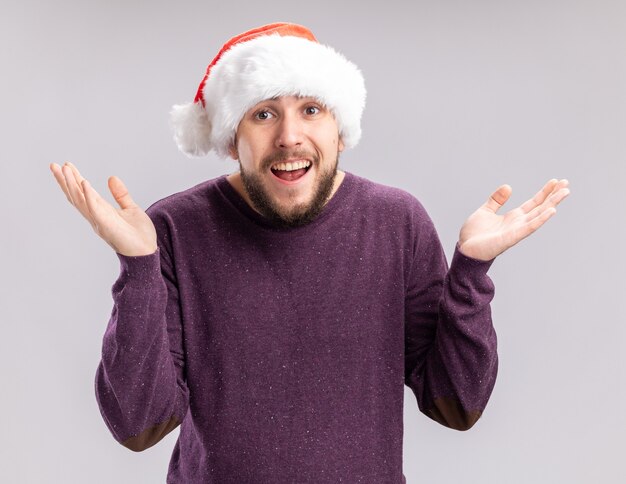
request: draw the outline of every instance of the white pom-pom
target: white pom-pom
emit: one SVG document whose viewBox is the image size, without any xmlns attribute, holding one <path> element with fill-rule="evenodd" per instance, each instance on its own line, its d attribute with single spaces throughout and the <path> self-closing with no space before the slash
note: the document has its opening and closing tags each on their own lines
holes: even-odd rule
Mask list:
<svg viewBox="0 0 626 484">
<path fill-rule="evenodd" d="M 174 105 L 170 113 L 170 120 L 174 133 L 174 139 L 179 149 L 184 153 L 190 157 L 198 157 L 207 155 L 212 148 L 211 141 L 211 131 L 212 127 L 205 110 L 201 103 L 189 103 L 181 105 Z"/>
</svg>

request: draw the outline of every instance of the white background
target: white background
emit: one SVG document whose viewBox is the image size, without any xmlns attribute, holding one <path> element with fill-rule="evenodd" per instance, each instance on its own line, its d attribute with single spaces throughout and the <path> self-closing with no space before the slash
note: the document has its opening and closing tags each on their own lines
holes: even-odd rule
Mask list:
<svg viewBox="0 0 626 484">
<path fill-rule="evenodd" d="M 167 122 L 172 104 L 191 101 L 208 63 L 227 39 L 254 26 L 286 20 L 309 26 L 321 42 L 334 46 L 362 69 L 368 91 L 361 144 L 343 154 L 339 167 L 379 182 L 403 188 L 417 196 L 433 218 L 450 258 L 462 222 L 502 182 L 514 189 L 509 209 L 531 197 L 550 177 L 570 179 L 572 193 L 546 226 L 497 259 L 490 271 L 497 292 L 492 306 L 500 357 L 498 380 L 484 415 L 468 433 L 444 428 L 419 413 L 414 395 L 405 387 L 404 472 L 409 483 L 626 483 L 623 465 L 626 407 L 624 211 L 626 207 L 623 185 L 626 144 L 626 2 L 617 1 L 389 1 L 374 3 L 359 1 L 171 2 L 44 0 L 2 3 L 0 14 L 0 188 L 2 199 L 0 321 L 0 380 L 1 384 L 0 481 L 10 483 L 163 483 L 177 430 L 145 453 L 133 453 L 114 441 L 101 418 L 92 388 L 104 331 L 112 308 L 111 287 L 119 272 L 118 258 L 65 199 L 47 165 L 72 160 L 97 190 L 112 200 L 105 181 L 113 174 L 121 177 L 141 207 L 203 181 L 237 169 L 235 162 L 212 157 L 190 160 L 177 151 Z"/>
</svg>

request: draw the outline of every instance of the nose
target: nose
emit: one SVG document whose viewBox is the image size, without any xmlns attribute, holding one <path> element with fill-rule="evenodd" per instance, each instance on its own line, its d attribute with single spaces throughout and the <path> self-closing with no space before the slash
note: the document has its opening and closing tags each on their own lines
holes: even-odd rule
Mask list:
<svg viewBox="0 0 626 484">
<path fill-rule="evenodd" d="M 287 149 L 302 146 L 304 136 L 302 123 L 300 119 L 295 115 L 286 110 L 277 126 L 277 131 L 275 143 L 277 148 Z"/>
</svg>

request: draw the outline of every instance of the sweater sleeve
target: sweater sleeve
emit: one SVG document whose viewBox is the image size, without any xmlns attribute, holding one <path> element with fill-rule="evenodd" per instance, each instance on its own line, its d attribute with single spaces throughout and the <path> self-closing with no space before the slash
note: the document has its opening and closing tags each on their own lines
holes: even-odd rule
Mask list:
<svg viewBox="0 0 626 484">
<path fill-rule="evenodd" d="M 153 254 L 141 256 L 126 256 L 116 253 L 120 262 L 120 274 L 112 287 L 113 309 L 103 339 L 101 360 L 98 366 L 95 379 L 95 391 L 100 411 L 106 424 L 116 440 L 133 451 L 142 451 L 154 445 L 182 422 L 189 406 L 189 394 L 184 377 L 184 357 L 179 293 L 170 258 L 159 240 L 159 246 Z"/>
<path fill-rule="evenodd" d="M 415 251 L 415 255 L 406 291 L 405 340 L 405 382 L 415 394 L 420 411 L 441 424 L 457 430 L 468 430 L 480 418 L 494 387 L 498 368 L 497 341 L 491 317 L 490 303 L 494 295 L 494 285 L 486 273 L 494 260 L 482 261 L 467 257 L 460 252 L 457 245 L 449 268 L 439 239 L 431 220 L 424 212 L 422 216 Z"/>
</svg>

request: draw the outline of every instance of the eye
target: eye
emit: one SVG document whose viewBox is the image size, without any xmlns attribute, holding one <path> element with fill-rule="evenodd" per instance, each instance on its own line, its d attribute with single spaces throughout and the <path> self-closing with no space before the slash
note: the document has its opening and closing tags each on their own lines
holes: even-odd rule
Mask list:
<svg viewBox="0 0 626 484">
<path fill-rule="evenodd" d="M 309 106 L 305 108 L 305 110 L 306 114 L 310 115 L 314 115 L 317 114 L 321 111 L 319 107 L 315 106 Z"/>
<path fill-rule="evenodd" d="M 261 120 L 265 120 L 269 119 L 272 115 L 273 114 L 266 110 L 261 110 L 254 114 L 255 119 Z"/>
</svg>

